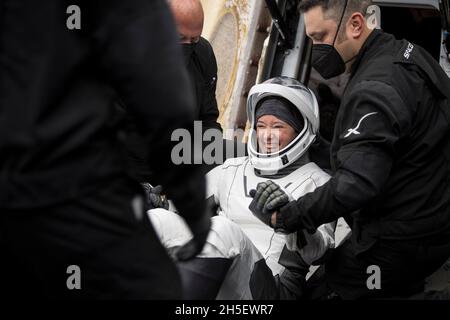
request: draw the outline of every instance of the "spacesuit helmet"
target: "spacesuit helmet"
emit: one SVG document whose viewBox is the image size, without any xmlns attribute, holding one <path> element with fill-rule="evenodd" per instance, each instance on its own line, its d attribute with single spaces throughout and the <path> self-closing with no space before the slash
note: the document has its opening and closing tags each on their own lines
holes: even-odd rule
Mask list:
<svg viewBox="0 0 450 320">
<path fill-rule="evenodd" d="M 275 174 L 280 170 L 288 166 L 303 156 L 315 139 L 319 128 L 319 112 L 318 103 L 314 94 L 310 89 L 293 78 L 285 77 L 276 77 L 254 86 L 250 90 L 247 102 L 247 116 L 251 126 L 249 134 L 249 140 L 247 146 L 249 157 L 254 168 L 267 175 Z M 280 150 L 270 153 L 263 153 L 259 150 L 256 124 L 257 120 L 256 118 L 257 110 L 261 103 L 269 98 L 276 98 L 278 97 L 288 101 L 293 107 L 297 109 L 303 119 L 303 127 L 296 137 L 286 146 Z"/>
</svg>

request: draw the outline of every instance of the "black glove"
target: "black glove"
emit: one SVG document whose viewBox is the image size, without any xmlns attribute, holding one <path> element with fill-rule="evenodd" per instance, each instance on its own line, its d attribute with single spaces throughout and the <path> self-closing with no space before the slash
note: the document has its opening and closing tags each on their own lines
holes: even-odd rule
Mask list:
<svg viewBox="0 0 450 320">
<path fill-rule="evenodd" d="M 250 194 L 253 198 L 253 199 L 249 206 L 250 211 L 259 219 L 268 226 L 273 227 L 271 223 L 271 217 L 273 213 L 277 208 L 281 207 L 289 202 L 289 198 L 287 194 L 276 184 L 271 180 L 265 182 L 259 183 L 256 190 L 251 190 Z"/>
<path fill-rule="evenodd" d="M 147 201 L 150 209 L 162 208 L 168 210 L 169 208 L 169 203 L 165 195 L 161 194 L 163 189 L 161 185 L 154 187 L 147 183 L 144 183 L 143 186 L 146 192 L 147 196 Z"/>
<path fill-rule="evenodd" d="M 193 234 L 193 238 L 183 246 L 177 249 L 174 253 L 175 259 L 179 261 L 184 261 L 189 260 L 200 254 L 205 244 L 210 230 L 211 222 L 211 214 L 204 214 L 200 221 L 192 222 L 188 223 L 190 229 Z"/>
</svg>

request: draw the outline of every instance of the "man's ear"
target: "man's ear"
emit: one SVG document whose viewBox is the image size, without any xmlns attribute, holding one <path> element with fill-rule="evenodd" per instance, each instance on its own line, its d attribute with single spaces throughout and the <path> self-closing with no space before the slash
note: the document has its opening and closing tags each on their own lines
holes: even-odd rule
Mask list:
<svg viewBox="0 0 450 320">
<path fill-rule="evenodd" d="M 349 34 L 350 34 L 352 38 L 357 39 L 362 35 L 365 24 L 365 19 L 363 15 L 360 13 L 356 12 L 351 15 L 351 16 L 348 23 L 349 25 Z"/>
</svg>

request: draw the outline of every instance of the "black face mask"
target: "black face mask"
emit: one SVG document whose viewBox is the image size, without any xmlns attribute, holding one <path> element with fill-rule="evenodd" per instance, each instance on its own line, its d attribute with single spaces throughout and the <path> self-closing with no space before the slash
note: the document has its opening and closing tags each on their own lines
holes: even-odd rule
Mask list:
<svg viewBox="0 0 450 320">
<path fill-rule="evenodd" d="M 186 64 L 188 64 L 189 63 L 194 52 L 195 47 L 196 43 L 184 43 L 180 45 L 182 45 L 182 49 Z"/>
<path fill-rule="evenodd" d="M 312 50 L 312 65 L 319 73 L 324 79 L 329 79 L 336 76 L 340 75 L 345 72 L 346 65 L 342 58 L 334 46 L 336 40 L 344 17 L 347 6 L 348 0 L 347 0 L 345 4 L 344 8 L 332 45 L 326 44 L 314 44 Z"/>
<path fill-rule="evenodd" d="M 331 45 L 327 44 L 314 44 L 312 51 L 312 65 L 319 73 L 324 79 L 329 79 L 337 76 L 345 72 L 346 66 L 342 58 L 335 48 Z"/>
</svg>

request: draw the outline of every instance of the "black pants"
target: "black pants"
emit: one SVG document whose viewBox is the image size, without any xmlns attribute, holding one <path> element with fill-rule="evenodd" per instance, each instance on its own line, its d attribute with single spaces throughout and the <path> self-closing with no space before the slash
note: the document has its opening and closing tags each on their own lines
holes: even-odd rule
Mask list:
<svg viewBox="0 0 450 320">
<path fill-rule="evenodd" d="M 1 256 L 0 271 L 2 283 L 0 290 L 5 298 L 64 298 L 75 299 L 79 298 L 132 299 L 181 299 L 181 284 L 177 270 L 159 241 L 144 210 L 142 194 L 139 186 L 122 179 L 110 183 L 96 193 L 66 204 L 42 209 L 11 211 L 2 210 L 0 217 L 0 252 Z M 79 267 L 81 288 L 69 290 L 67 282 L 73 287 L 76 282 L 76 272 L 68 267 L 73 265 Z"/>
<path fill-rule="evenodd" d="M 343 299 L 400 298 L 407 298 L 423 290 L 425 279 L 443 265 L 450 256 L 450 241 L 432 239 L 434 240 L 406 241 L 396 241 L 380 240 L 369 250 L 357 256 L 354 253 L 349 239 L 337 249 L 325 266 L 325 277 L 328 285 Z M 374 275 L 373 271 L 368 272 L 368 267 L 373 265 L 378 266 L 380 270 L 381 289 L 368 289 L 367 282 L 370 276 Z"/>
</svg>

